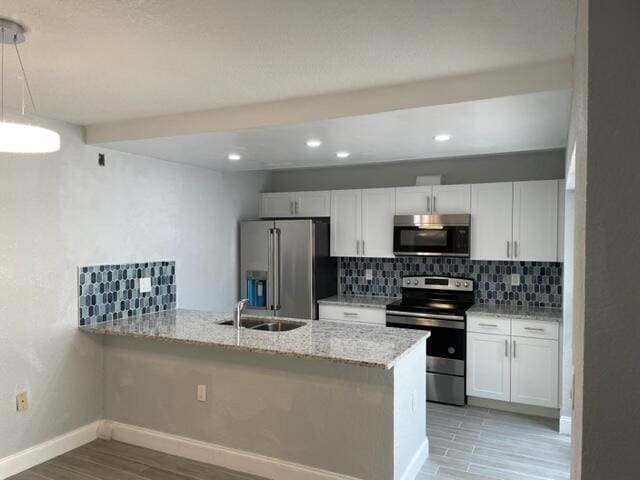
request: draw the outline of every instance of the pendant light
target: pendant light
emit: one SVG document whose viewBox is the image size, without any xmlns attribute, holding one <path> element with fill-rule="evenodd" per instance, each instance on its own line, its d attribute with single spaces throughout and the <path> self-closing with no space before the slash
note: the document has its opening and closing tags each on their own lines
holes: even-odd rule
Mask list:
<svg viewBox="0 0 640 480">
<path fill-rule="evenodd" d="M 19 44 L 25 41 L 24 28 L 11 20 L 0 18 L 0 46 L 1 50 L 0 57 L 1 68 L 0 77 L 0 109 L 1 113 L 0 124 L 0 153 L 46 153 L 60 150 L 60 135 L 52 130 L 21 121 L 13 122 L 5 120 L 5 101 L 4 97 L 5 81 L 5 47 L 12 45 L 17 57 L 22 74 L 23 81 L 35 115 L 37 112 L 32 93 L 26 75 L 18 47 Z M 23 91 L 22 112 L 21 120 L 26 119 L 24 108 L 24 93 Z"/>
</svg>

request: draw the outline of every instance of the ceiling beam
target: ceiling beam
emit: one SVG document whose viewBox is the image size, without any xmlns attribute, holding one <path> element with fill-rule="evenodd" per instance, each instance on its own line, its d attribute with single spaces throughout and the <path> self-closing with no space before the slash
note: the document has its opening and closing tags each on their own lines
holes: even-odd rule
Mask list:
<svg viewBox="0 0 640 480">
<path fill-rule="evenodd" d="M 265 103 L 159 116 L 85 126 L 85 138 L 87 143 L 104 145 L 111 142 L 186 135 L 211 132 L 275 126 L 384 112 L 405 109 L 447 104 L 530 93 L 571 88 L 572 84 L 572 59 L 567 58 L 554 61 L 478 73 L 330 94 L 295 98 Z"/>
</svg>

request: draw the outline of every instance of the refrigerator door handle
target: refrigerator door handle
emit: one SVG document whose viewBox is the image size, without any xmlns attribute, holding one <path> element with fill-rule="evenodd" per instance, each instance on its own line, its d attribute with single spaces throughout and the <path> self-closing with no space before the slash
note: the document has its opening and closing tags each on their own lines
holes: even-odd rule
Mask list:
<svg viewBox="0 0 640 480">
<path fill-rule="evenodd" d="M 273 271 L 274 273 L 273 262 L 274 236 L 274 229 L 270 228 L 268 231 L 268 255 L 267 266 L 268 270 L 267 279 L 267 306 L 269 310 L 274 310 L 273 293 L 274 278 Z"/>
<path fill-rule="evenodd" d="M 274 299 L 274 310 L 281 310 L 280 297 L 280 277 L 281 279 L 280 270 L 280 246 L 281 244 L 280 239 L 281 231 L 278 227 L 274 229 L 275 235 L 275 245 L 273 257 L 274 268 L 273 269 L 273 278 L 274 276 L 273 287 L 274 291 L 273 295 Z"/>
</svg>

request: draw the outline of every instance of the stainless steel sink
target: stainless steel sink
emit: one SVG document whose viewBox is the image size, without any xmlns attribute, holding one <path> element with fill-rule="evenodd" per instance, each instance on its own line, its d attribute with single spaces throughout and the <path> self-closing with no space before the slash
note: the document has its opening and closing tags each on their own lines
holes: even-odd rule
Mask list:
<svg viewBox="0 0 640 480">
<path fill-rule="evenodd" d="M 254 330 L 280 332 L 289 331 L 304 326 L 306 323 L 299 322 L 280 320 L 258 319 L 253 319 L 241 318 L 241 327 Z M 228 320 L 230 321 L 221 322 L 220 325 L 233 325 L 233 320 Z"/>
</svg>

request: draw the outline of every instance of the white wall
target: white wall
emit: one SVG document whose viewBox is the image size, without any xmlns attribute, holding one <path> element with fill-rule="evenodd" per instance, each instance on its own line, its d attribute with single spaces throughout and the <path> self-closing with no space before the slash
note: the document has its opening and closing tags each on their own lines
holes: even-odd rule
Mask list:
<svg viewBox="0 0 640 480">
<path fill-rule="evenodd" d="M 102 342 L 77 331 L 77 288 L 76 267 L 80 265 L 170 259 L 177 261 L 178 306 L 214 310 L 228 310 L 237 296 L 237 219 L 256 216 L 257 194 L 268 184 L 269 175 L 261 173 L 227 174 L 89 147 L 83 143 L 81 129 L 61 123 L 50 123 L 62 136 L 63 149 L 53 155 L 18 155 L 0 154 L 0 458 L 21 450 L 100 418 L 103 410 L 103 377 Z M 29 390 L 31 409 L 19 415 L 15 410 L 15 393 L 23 389 Z M 106 167 L 97 166 L 98 151 L 107 153 Z"/>
</svg>

